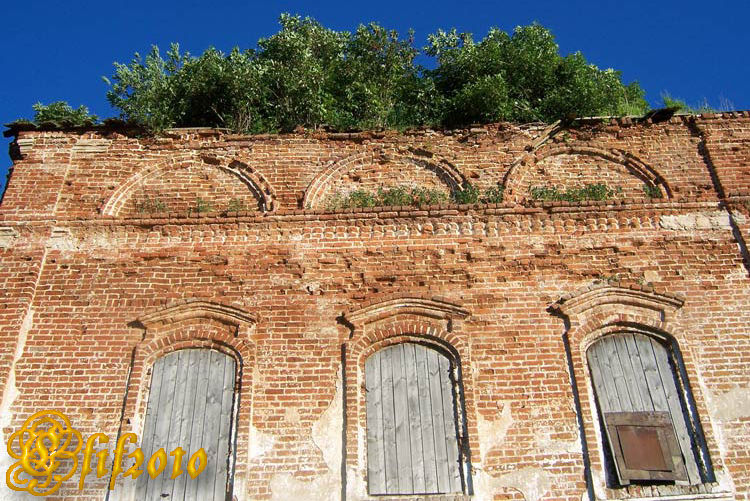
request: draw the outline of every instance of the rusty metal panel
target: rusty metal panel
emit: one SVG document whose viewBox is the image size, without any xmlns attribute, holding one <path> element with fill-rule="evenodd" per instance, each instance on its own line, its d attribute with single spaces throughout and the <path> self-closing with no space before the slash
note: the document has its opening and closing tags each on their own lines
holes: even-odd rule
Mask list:
<svg viewBox="0 0 750 501">
<path fill-rule="evenodd" d="M 667 462 L 663 452 L 659 438 L 658 428 L 647 426 L 617 426 L 616 429 L 617 436 L 621 446 L 625 464 L 628 469 L 647 470 L 668 471 L 672 469 L 671 465 L 667 467 Z"/>
<path fill-rule="evenodd" d="M 669 412 L 616 412 L 612 413 L 603 413 L 620 479 L 625 483 L 635 480 L 681 481 L 687 480 L 687 473 Z"/>
</svg>

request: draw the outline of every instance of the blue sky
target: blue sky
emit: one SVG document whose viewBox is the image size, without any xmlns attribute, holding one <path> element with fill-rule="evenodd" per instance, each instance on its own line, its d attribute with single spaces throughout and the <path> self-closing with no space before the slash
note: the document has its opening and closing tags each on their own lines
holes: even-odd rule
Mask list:
<svg viewBox="0 0 750 501">
<path fill-rule="evenodd" d="M 716 108 L 723 104 L 721 99 L 730 101 L 735 109 L 750 110 L 750 0 L 715 0 L 711 2 L 687 0 L 593 1 L 484 1 L 462 0 L 347 2 L 283 2 L 195 1 L 167 2 L 132 0 L 125 2 L 75 1 L 28 1 L 3 4 L 0 94 L 0 123 L 33 116 L 32 103 L 65 100 L 75 107 L 84 104 L 101 117 L 118 115 L 105 101 L 107 86 L 100 77 L 112 75 L 113 61 L 128 62 L 136 51 L 146 53 L 153 43 L 165 49 L 173 42 L 179 42 L 182 48 L 197 55 L 211 45 L 225 51 L 233 47 L 252 48 L 258 39 L 278 31 L 278 14 L 286 12 L 312 16 L 331 29 L 352 30 L 360 23 L 374 21 L 405 34 L 412 27 L 420 46 L 438 28 L 472 32 L 480 39 L 492 25 L 507 30 L 536 21 L 552 30 L 563 53 L 581 51 L 589 61 L 602 68 L 621 69 L 624 82 L 639 81 L 652 105 L 659 106 L 664 90 L 694 105 L 706 99 Z M 2 190 L 9 162 L 6 140 L 0 147 L 0 186 Z"/>
</svg>

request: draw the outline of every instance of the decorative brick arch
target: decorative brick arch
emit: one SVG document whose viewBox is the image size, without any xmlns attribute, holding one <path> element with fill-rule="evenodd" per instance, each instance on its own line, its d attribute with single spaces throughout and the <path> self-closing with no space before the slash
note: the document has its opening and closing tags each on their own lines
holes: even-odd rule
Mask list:
<svg viewBox="0 0 750 501">
<path fill-rule="evenodd" d="M 135 173 L 117 188 L 102 207 L 101 212 L 104 216 L 118 217 L 128 201 L 139 187 L 148 180 L 156 178 L 165 172 L 182 169 L 198 165 L 212 166 L 230 174 L 246 185 L 249 191 L 257 201 L 260 210 L 264 212 L 273 212 L 276 208 L 276 196 L 275 191 L 261 173 L 244 163 L 237 160 L 231 160 L 223 158 L 203 155 L 200 161 L 193 160 L 176 163 L 156 163 L 141 169 Z"/>
<path fill-rule="evenodd" d="M 570 335 L 573 331 L 575 325 L 576 330 L 587 329 L 586 325 L 597 327 L 601 325 L 602 316 L 601 309 L 607 306 L 616 306 L 622 315 L 632 315 L 650 323 L 663 323 L 671 319 L 673 315 L 684 303 L 685 299 L 680 295 L 654 290 L 654 288 L 632 284 L 627 286 L 603 282 L 593 284 L 561 297 L 558 301 L 551 306 L 551 310 L 558 312 L 568 318 L 571 322 Z M 629 311 L 623 311 L 621 307 L 629 307 Z"/>
<path fill-rule="evenodd" d="M 342 349 L 345 388 L 344 397 L 344 407 L 346 428 L 344 449 L 347 492 L 355 499 L 368 499 L 365 477 L 367 470 L 366 435 L 366 404 L 364 390 L 364 368 L 367 358 L 379 350 L 391 345 L 409 342 L 427 345 L 447 355 L 457 369 L 463 402 L 463 432 L 466 436 L 463 446 L 466 463 L 472 464 L 471 459 L 479 449 L 474 406 L 472 373 L 469 369 L 471 362 L 468 334 L 463 329 L 462 320 L 469 316 L 469 312 L 458 305 L 444 299 L 409 296 L 397 296 L 373 302 L 343 315 L 342 320 L 351 329 L 348 337 L 343 340 Z M 470 475 L 467 486 L 470 493 L 472 488 Z"/>
<path fill-rule="evenodd" d="M 698 368 L 695 358 L 689 349 L 689 333 L 681 327 L 677 316 L 686 299 L 680 295 L 637 285 L 624 286 L 619 284 L 597 283 L 564 296 L 550 307 L 550 312 L 563 318 L 566 324 L 565 343 L 568 348 L 568 361 L 575 390 L 584 450 L 588 450 L 588 460 L 591 474 L 587 480 L 598 499 L 614 499 L 622 489 L 614 490 L 606 487 L 603 440 L 599 424 L 599 412 L 594 404 L 595 394 L 586 356 L 588 348 L 605 336 L 626 332 L 645 335 L 656 339 L 673 350 L 680 363 L 680 376 L 686 386 L 689 411 L 701 417 L 699 433 L 705 445 L 705 452 L 710 458 L 710 471 L 718 473 L 723 468 L 717 443 L 711 432 L 711 426 L 706 420 L 709 415 L 706 401 L 701 393 L 696 391 Z M 700 486 L 684 486 L 685 494 L 693 494 L 692 489 L 708 489 L 719 493 L 726 487 L 713 483 Z M 631 486 L 626 488 L 630 496 L 636 497 L 650 495 L 652 487 Z"/>
<path fill-rule="evenodd" d="M 569 155 L 579 155 L 600 158 L 625 168 L 629 174 L 637 178 L 651 188 L 657 188 L 667 198 L 673 198 L 673 192 L 663 175 L 650 165 L 631 153 L 620 149 L 605 149 L 592 146 L 575 146 L 552 144 L 543 147 L 535 153 L 526 153 L 520 158 L 513 162 L 503 178 L 506 196 L 518 199 L 524 195 L 520 191 L 526 174 L 532 170 L 540 163 L 546 159 L 556 156 Z"/>
<path fill-rule="evenodd" d="M 316 208 L 321 205 L 325 198 L 331 185 L 348 172 L 356 168 L 370 164 L 390 160 L 411 165 L 434 172 L 452 193 L 465 184 L 466 179 L 456 166 L 444 159 L 417 155 L 406 152 L 397 152 L 377 150 L 357 153 L 331 163 L 315 176 L 305 191 L 302 203 L 303 208 Z"/>
<path fill-rule="evenodd" d="M 131 372 L 129 377 L 121 425 L 119 434 L 133 432 L 140 438 L 143 432 L 144 420 L 151 380 L 151 370 L 156 360 L 168 353 L 183 349 L 200 348 L 217 350 L 233 358 L 236 363 L 235 397 L 236 407 L 234 416 L 236 457 L 234 475 L 235 479 L 245 478 L 248 461 L 248 448 L 252 409 L 252 378 L 255 361 L 255 348 L 253 340 L 255 321 L 253 317 L 238 308 L 214 302 L 199 300 L 185 300 L 164 309 L 141 316 L 131 325 L 143 329 L 143 338 L 133 351 Z M 245 484 L 236 481 L 237 486 Z"/>
</svg>

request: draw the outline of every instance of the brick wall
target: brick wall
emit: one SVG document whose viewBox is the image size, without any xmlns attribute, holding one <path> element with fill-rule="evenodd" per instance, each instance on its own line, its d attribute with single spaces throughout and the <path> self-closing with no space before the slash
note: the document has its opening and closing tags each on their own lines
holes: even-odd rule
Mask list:
<svg viewBox="0 0 750 501">
<path fill-rule="evenodd" d="M 151 365 L 163 353 L 193 345 L 230 352 L 240 363 L 234 495 L 240 499 L 366 499 L 363 386 L 364 358 L 378 348 L 409 339 L 437 344 L 454 353 L 461 370 L 473 499 L 579 500 L 591 494 L 606 499 L 683 496 L 750 500 L 750 283 L 743 257 L 750 224 L 746 201 L 750 199 L 750 112 L 700 117 L 676 117 L 666 122 L 586 121 L 564 129 L 503 124 L 464 130 L 236 137 L 216 130 L 174 130 L 159 138 L 133 137 L 116 130 L 18 132 L 19 153 L 0 212 L 0 379 L 4 441 L 35 411 L 50 408 L 66 413 L 83 434 L 142 432 Z M 702 486 L 607 488 L 604 482 L 603 453 L 585 350 L 598 336 L 624 328 L 662 334 L 677 341 L 715 478 Z M 326 196 L 365 187 L 408 185 L 452 190 L 467 180 L 482 189 L 503 183 L 507 202 L 490 205 L 373 208 L 324 212 Z M 544 204 L 530 199 L 531 186 L 577 187 L 597 181 L 622 190 L 612 201 Z M 86 491 L 76 491 L 76 474 L 57 497 L 101 500 L 105 480 L 88 477 Z M 663 198 L 646 198 L 644 183 L 660 188 Z M 140 210 L 138 204 L 148 198 L 164 202 L 152 210 Z M 244 210 L 228 212 L 231 199 L 246 201 Z M 198 197 L 214 210 L 192 210 Z"/>
</svg>

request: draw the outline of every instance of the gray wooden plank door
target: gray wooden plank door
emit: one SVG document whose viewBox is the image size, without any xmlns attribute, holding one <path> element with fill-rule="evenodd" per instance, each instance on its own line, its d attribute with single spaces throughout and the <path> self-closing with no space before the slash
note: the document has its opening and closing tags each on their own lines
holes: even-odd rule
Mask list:
<svg viewBox="0 0 750 501">
<path fill-rule="evenodd" d="M 452 374 L 453 367 L 449 358 L 437 350 L 416 343 L 403 343 L 384 348 L 368 358 L 365 365 L 366 389 L 368 488 L 370 494 L 422 494 L 463 492 L 458 437 L 456 388 Z"/>
<path fill-rule="evenodd" d="M 145 470 L 137 480 L 135 494 L 136 500 L 223 501 L 231 496 L 231 475 L 229 455 L 231 450 L 231 437 L 236 365 L 233 358 L 217 351 L 206 349 L 185 349 L 170 353 L 157 360 L 153 366 L 151 387 L 141 445 L 146 462 L 155 451 L 163 447 L 168 456 L 167 466 L 161 474 L 152 480 Z M 191 455 L 201 448 L 205 450 L 207 457 L 206 468 L 193 480 L 187 472 L 187 465 Z M 179 446 L 186 451 L 181 462 L 183 473 L 175 479 L 170 479 L 175 458 L 168 454 Z"/>
<path fill-rule="evenodd" d="M 686 417 L 686 411 L 679 393 L 675 370 L 672 364 L 670 350 L 660 342 L 646 335 L 634 333 L 619 333 L 604 337 L 592 345 L 586 353 L 591 372 L 598 404 L 601 412 L 645 412 L 650 411 L 669 412 L 682 454 L 690 484 L 698 484 L 702 481 L 695 455 L 693 441 Z"/>
</svg>

